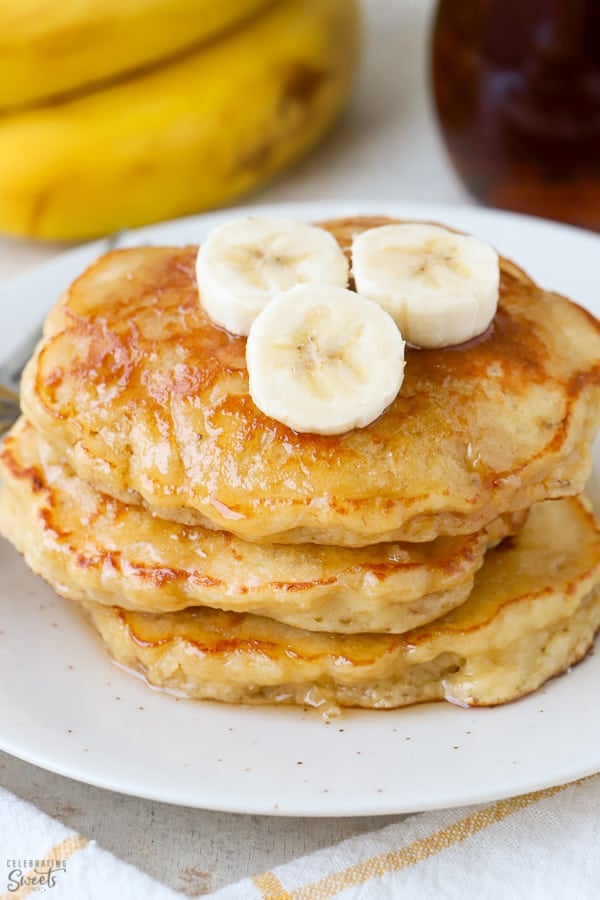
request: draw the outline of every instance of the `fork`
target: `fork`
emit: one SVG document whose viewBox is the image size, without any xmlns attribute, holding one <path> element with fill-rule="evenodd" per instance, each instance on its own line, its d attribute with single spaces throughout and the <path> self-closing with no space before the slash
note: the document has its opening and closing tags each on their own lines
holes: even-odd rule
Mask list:
<svg viewBox="0 0 600 900">
<path fill-rule="evenodd" d="M 0 440 L 14 423 L 20 414 L 19 392 L 21 377 L 25 365 L 31 356 L 42 334 L 42 329 L 40 325 L 31 331 L 0 366 Z M 117 247 L 121 239 L 125 235 L 126 231 L 117 231 L 106 238 L 99 252 L 107 252 Z"/>
<path fill-rule="evenodd" d="M 41 327 L 26 336 L 24 340 L 0 366 L 0 438 L 6 433 L 20 414 L 19 393 L 19 388 L 22 372 L 36 345 L 41 336 Z"/>
</svg>

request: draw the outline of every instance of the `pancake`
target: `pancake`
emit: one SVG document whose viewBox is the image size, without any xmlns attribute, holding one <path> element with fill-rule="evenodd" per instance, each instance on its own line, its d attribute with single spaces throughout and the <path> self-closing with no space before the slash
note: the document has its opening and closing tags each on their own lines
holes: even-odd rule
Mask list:
<svg viewBox="0 0 600 900">
<path fill-rule="evenodd" d="M 121 664 L 144 674 L 151 684 L 191 698 L 257 703 L 297 703 L 334 711 L 335 705 L 386 708 L 442 699 L 464 706 L 496 705 L 522 697 L 584 657 L 600 624 L 600 529 L 587 505 L 579 499 L 567 499 L 535 506 L 520 533 L 489 552 L 468 601 L 435 622 L 402 635 L 335 635 L 298 630 L 262 617 L 197 608 L 169 614 L 153 615 L 104 606 L 86 600 L 81 603 L 105 642 L 110 654 Z"/>
<path fill-rule="evenodd" d="M 199 305 L 194 269 L 197 248 L 141 247 L 106 254 L 71 286 L 48 317 L 43 338 L 23 377 L 22 404 L 27 418 L 65 457 L 78 475 L 104 492 L 130 503 L 143 503 L 159 516 L 232 532 L 246 540 L 261 542 L 304 542 L 359 546 L 385 541 L 431 541 L 440 535 L 473 534 L 503 513 L 525 509 L 542 500 L 580 493 L 591 468 L 590 446 L 600 418 L 600 324 L 591 315 L 559 295 L 543 291 L 515 265 L 502 260 L 500 304 L 494 320 L 486 334 L 466 345 L 438 350 L 407 350 L 404 384 L 397 398 L 378 419 L 364 428 L 333 436 L 300 434 L 261 413 L 249 398 L 244 340 L 212 325 Z M 352 234 L 389 220 L 362 218 L 327 223 L 346 249 Z"/>
<path fill-rule="evenodd" d="M 433 619 L 463 602 L 471 591 L 476 570 L 481 566 L 486 548 L 518 529 L 524 517 L 520 514 L 500 518 L 475 535 L 443 538 L 428 544 L 381 544 L 366 548 L 341 548 L 313 545 L 266 545 L 246 542 L 228 533 L 164 521 L 140 506 L 128 505 L 99 493 L 75 475 L 58 454 L 22 419 L 8 436 L 1 457 L 0 530 L 23 553 L 30 568 L 51 583 L 58 592 L 72 599 L 89 598 L 100 603 L 151 612 L 168 612 L 199 605 L 264 615 L 307 630 L 344 632 L 403 632 Z"/>
</svg>

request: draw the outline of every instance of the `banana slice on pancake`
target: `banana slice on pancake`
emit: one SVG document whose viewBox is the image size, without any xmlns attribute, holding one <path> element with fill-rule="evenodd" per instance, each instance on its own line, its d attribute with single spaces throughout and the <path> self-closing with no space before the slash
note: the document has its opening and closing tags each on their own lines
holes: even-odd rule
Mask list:
<svg viewBox="0 0 600 900">
<path fill-rule="evenodd" d="M 436 348 L 464 343 L 484 333 L 494 317 L 498 305 L 500 270 L 498 255 L 492 247 L 478 238 L 456 233 L 440 226 L 416 223 L 387 225 L 366 230 L 354 239 L 352 247 L 352 267 L 357 290 L 365 296 L 379 303 L 394 319 L 407 342 L 419 347 Z"/>
<path fill-rule="evenodd" d="M 261 310 L 278 294 L 296 285 L 308 283 L 329 284 L 345 287 L 348 283 L 349 265 L 346 257 L 335 238 L 325 230 L 313 225 L 268 217 L 248 217 L 229 222 L 213 230 L 199 249 L 196 267 L 197 280 L 201 305 L 214 323 L 237 335 L 247 335 L 252 323 Z"/>
<path fill-rule="evenodd" d="M 391 316 L 378 305 L 354 292 L 340 287 L 310 284 L 296 286 L 281 294 L 267 305 L 251 326 L 246 349 L 250 394 L 255 405 L 264 413 L 297 431 L 327 435 L 343 433 L 353 428 L 363 427 L 378 417 L 396 396 L 402 384 L 404 368 L 404 341 Z"/>
</svg>

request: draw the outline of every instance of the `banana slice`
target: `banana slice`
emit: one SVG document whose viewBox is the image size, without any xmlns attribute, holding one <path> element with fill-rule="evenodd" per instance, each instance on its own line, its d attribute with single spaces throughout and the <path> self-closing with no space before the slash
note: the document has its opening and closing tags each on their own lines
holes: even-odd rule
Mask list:
<svg viewBox="0 0 600 900">
<path fill-rule="evenodd" d="M 253 321 L 263 308 L 278 294 L 298 284 L 305 283 L 331 284 L 344 287 L 348 284 L 349 266 L 346 256 L 333 236 L 319 227 L 297 222 L 266 217 L 249 217 L 227 223 L 213 230 L 199 250 L 196 271 L 201 304 L 213 322 L 236 334 L 247 335 Z"/>
<path fill-rule="evenodd" d="M 299 432 L 310 432 L 324 435 L 339 434 L 357 427 L 364 427 L 378 417 L 396 396 L 402 384 L 404 368 L 404 341 L 393 320 L 380 306 L 352 291 L 335 286 L 310 284 L 296 286 L 278 296 L 253 321 L 247 341 L 246 356 L 252 400 L 262 412 Z"/>
<path fill-rule="evenodd" d="M 394 224 L 367 230 L 355 238 L 352 249 L 352 267 L 357 290 L 365 296 L 377 302 L 392 315 L 407 342 L 419 347 L 436 348 L 463 343 L 483 333 L 492 321 L 497 308 L 499 292 L 499 259 L 494 249 L 478 238 L 455 233 L 439 226 L 424 224 Z"/>
</svg>

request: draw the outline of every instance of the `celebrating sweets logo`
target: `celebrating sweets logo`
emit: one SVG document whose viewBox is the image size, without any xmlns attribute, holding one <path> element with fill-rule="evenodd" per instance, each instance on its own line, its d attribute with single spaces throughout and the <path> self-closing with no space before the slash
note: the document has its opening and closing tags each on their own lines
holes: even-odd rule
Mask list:
<svg viewBox="0 0 600 900">
<path fill-rule="evenodd" d="M 58 873 L 66 871 L 66 859 L 47 859 L 43 860 L 33 859 L 6 859 L 6 865 L 9 870 L 7 880 L 7 891 L 13 893 L 23 889 L 27 892 L 34 890 L 39 893 L 56 886 Z"/>
</svg>

